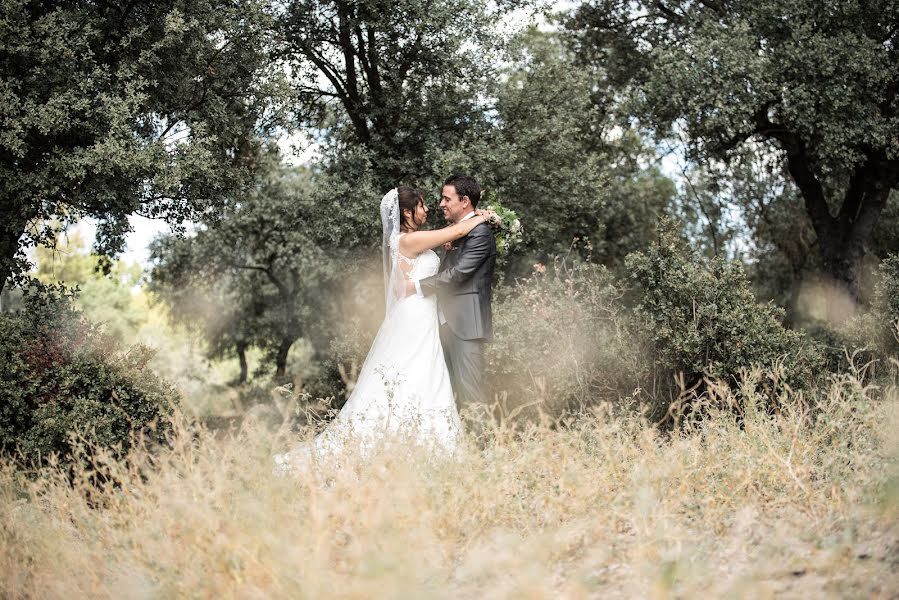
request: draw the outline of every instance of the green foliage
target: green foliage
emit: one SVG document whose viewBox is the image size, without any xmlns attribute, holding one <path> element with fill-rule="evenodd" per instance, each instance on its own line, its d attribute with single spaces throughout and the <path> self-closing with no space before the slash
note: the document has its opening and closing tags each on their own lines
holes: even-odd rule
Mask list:
<svg viewBox="0 0 899 600">
<path fill-rule="evenodd" d="M 595 256 L 605 264 L 621 269 L 626 255 L 647 246 L 656 234 L 656 226 L 660 218 L 671 214 L 676 192 L 675 183 L 659 168 L 660 158 L 654 148 L 634 129 L 625 129 L 606 146 L 607 155 L 608 197 L 600 216 L 601 220 L 595 233 L 589 237 Z M 614 130 L 615 126 L 608 124 L 609 128 Z"/>
<path fill-rule="evenodd" d="M 883 311 L 885 319 L 890 326 L 895 326 L 899 321 L 899 254 L 892 254 L 884 259 L 881 263 L 880 268 L 881 279 L 876 287 L 875 296 L 875 302 L 878 306 Z"/>
<path fill-rule="evenodd" d="M 754 146 L 733 154 L 729 169 L 719 169 L 714 176 L 724 194 L 731 202 L 730 209 L 744 216 L 752 243 L 745 257 L 748 263 L 748 273 L 760 298 L 773 300 L 791 312 L 796 308 L 791 304 L 803 279 L 820 268 L 820 261 L 814 252 L 815 232 L 805 213 L 801 195 L 789 177 L 786 165 L 782 158 L 764 151 L 762 147 Z"/>
<path fill-rule="evenodd" d="M 285 377 L 289 350 L 300 336 L 309 339 L 317 353 L 327 350 L 331 334 L 327 326 L 336 320 L 332 306 L 341 280 L 351 276 L 359 261 L 349 259 L 356 244 L 377 239 L 373 225 L 377 216 L 376 199 L 369 197 L 366 209 L 344 219 L 344 211 L 329 195 L 333 190 L 329 176 L 319 177 L 305 169 L 280 166 L 276 153 L 255 187 L 225 211 L 220 220 L 201 229 L 189 238 L 165 237 L 156 241 L 151 251 L 153 263 L 149 287 L 166 304 L 174 320 L 202 334 L 211 357 L 229 356 L 239 345 L 262 348 L 268 356 L 261 373 L 275 367 L 276 376 Z"/>
<path fill-rule="evenodd" d="M 729 161 L 735 151 L 757 141 L 786 161 L 789 175 L 802 197 L 804 209 L 815 232 L 820 263 L 825 272 L 857 298 L 862 261 L 891 190 L 899 189 L 899 139 L 895 134 L 899 120 L 899 33 L 893 24 L 899 20 L 899 1 L 881 0 L 870 3 L 811 0 L 739 0 L 727 2 L 621 2 L 617 0 L 593 0 L 580 6 L 569 24 L 582 59 L 632 91 L 631 111 L 661 136 L 686 134 L 688 155 L 702 164 L 713 158 Z"/>
<path fill-rule="evenodd" d="M 243 280 L 228 271 L 217 276 L 216 266 L 211 259 L 219 255 L 211 243 L 206 244 L 207 234 L 202 231 L 195 237 L 164 236 L 153 241 L 150 250 L 153 265 L 148 286 L 153 301 L 164 305 L 171 324 L 185 328 L 190 334 L 198 334 L 204 343 L 206 355 L 210 358 L 224 358 L 232 356 L 241 347 L 252 343 L 264 305 L 251 293 L 265 286 L 260 274 L 249 273 Z M 252 290 L 248 295 L 242 292 L 247 289 Z"/>
<path fill-rule="evenodd" d="M 103 331 L 120 342 L 134 339 L 145 315 L 136 305 L 133 290 L 138 284 L 142 273 L 139 264 L 115 261 L 105 274 L 101 268 L 102 258 L 89 252 L 88 245 L 78 233 L 68 234 L 51 248 L 40 246 L 35 249 L 37 268 L 33 274 L 34 278 L 46 284 L 62 283 L 69 287 L 77 287 L 79 293 L 73 298 L 74 305 L 92 322 L 102 326 Z"/>
<path fill-rule="evenodd" d="M 0 315 L 0 452 L 15 456 L 24 465 L 45 464 L 53 452 L 64 462 L 72 458 L 72 435 L 80 435 L 89 443 L 108 449 L 116 456 L 125 456 L 133 445 L 135 435 L 144 436 L 155 442 L 162 442 L 170 428 L 170 419 L 178 400 L 175 390 L 146 368 L 153 352 L 139 345 L 124 350 L 72 306 L 71 293 L 60 287 L 33 282 L 25 290 L 23 310 Z"/>
<path fill-rule="evenodd" d="M 54 242 L 54 227 L 27 227 L 57 218 L 64 224 L 88 215 L 98 219 L 96 251 L 111 255 L 121 252 L 131 213 L 164 219 L 178 227 L 183 220 L 213 215 L 235 189 L 240 189 L 253 169 L 260 135 L 267 135 L 279 119 L 270 102 L 280 93 L 278 69 L 270 54 L 271 19 L 265 1 L 244 0 L 228 3 L 177 0 L 100 3 L 82 1 L 59 3 L 1 0 L 0 43 L 4 50 L 0 65 L 0 207 L 4 216 L 0 230 L 0 288 L 9 274 L 25 267 L 24 248 Z"/>
<path fill-rule="evenodd" d="M 899 148 L 895 136 L 897 63 L 895 22 L 899 19 L 899 5 L 893 0 L 880 0 L 870 5 L 820 0 L 783 0 L 683 3 L 670 7 L 648 1 L 629 4 L 610 0 L 586 2 L 569 25 L 579 33 L 581 55 L 588 60 L 604 60 L 618 81 L 644 84 L 639 107 L 661 127 L 683 117 L 693 143 L 713 152 L 725 152 L 754 134 L 774 141 L 779 131 L 765 124 L 770 118 L 784 131 L 796 132 L 806 143 L 809 157 L 820 174 L 825 166 L 844 169 L 863 161 L 865 148 L 894 156 Z M 644 12 L 646 18 L 631 19 L 633 12 Z"/>
<path fill-rule="evenodd" d="M 756 366 L 770 374 L 767 384 L 768 400 L 775 405 L 779 394 L 786 387 L 804 389 L 813 383 L 823 361 L 818 349 L 808 342 L 802 333 L 785 329 L 781 322 L 784 312 L 771 304 L 758 304 L 740 264 L 717 259 L 707 261 L 691 252 L 677 234 L 673 224 L 669 223 L 663 227 L 658 241 L 647 250 L 628 256 L 627 265 L 634 285 L 633 294 L 637 338 L 645 340 L 649 359 L 657 373 L 658 389 L 653 391 L 656 417 L 665 414 L 684 389 L 703 394 L 705 377 L 718 378 L 738 390 L 741 372 Z M 676 385 L 674 379 L 683 375 L 682 385 Z"/>
<path fill-rule="evenodd" d="M 628 396 L 641 386 L 641 375 L 645 370 L 637 346 L 629 337 L 629 314 L 621 303 L 622 291 L 619 284 L 606 268 L 570 255 L 564 260 L 558 259 L 550 267 L 536 263 L 532 275 L 507 288 L 498 290 L 501 299 L 494 307 L 495 342 L 488 346 L 488 377 L 507 415 L 524 411 L 527 404 L 535 405 L 527 413 L 540 408 L 555 417 L 568 410 L 578 410 L 601 401 L 618 402 L 621 396 Z"/>
<path fill-rule="evenodd" d="M 886 206 L 881 214 L 872 239 L 870 243 L 871 247 L 871 253 L 877 257 L 883 258 L 891 254 L 899 254 L 899 190 L 894 190 L 889 197 Z"/>
<path fill-rule="evenodd" d="M 459 169 L 472 173 L 522 218 L 527 234 L 521 253 L 545 261 L 551 256 L 567 253 L 575 237 L 591 241 L 593 259 L 609 266 L 620 266 L 626 254 L 648 244 L 659 216 L 664 214 L 675 192 L 673 184 L 652 164 L 657 156 L 628 125 L 617 117 L 613 92 L 599 85 L 590 71 L 572 68 L 574 57 L 558 34 L 546 33 L 533 28 L 514 39 L 508 50 L 507 65 L 496 89 L 496 117 L 491 130 L 472 136 L 462 147 L 450 148 L 441 156 L 435 169 L 440 173 Z M 523 264 L 525 273 L 533 261 Z"/>
<path fill-rule="evenodd" d="M 869 360 L 878 360 L 889 366 L 890 360 L 899 357 L 899 254 L 893 254 L 886 257 L 879 265 L 873 299 L 868 309 L 842 328 L 837 334 L 843 337 L 845 346 L 853 350 L 863 351 L 862 358 Z"/>
<path fill-rule="evenodd" d="M 782 311 L 770 304 L 757 304 L 740 265 L 717 259 L 711 260 L 689 251 L 670 221 L 662 225 L 659 240 L 644 252 L 633 253 L 626 260 L 632 286 L 595 264 L 566 258 L 549 267 L 534 265 L 533 275 L 499 291 L 495 312 L 496 342 L 489 347 L 489 372 L 498 393 L 507 392 L 508 413 L 529 402 L 536 402 L 552 415 L 602 402 L 620 403 L 629 399 L 639 402 L 653 420 L 664 422 L 697 400 L 708 401 L 706 378 L 723 380 L 741 398 L 743 374 L 758 366 L 765 374 L 756 389 L 774 407 L 784 389 L 808 389 L 824 364 L 819 348 L 800 333 L 786 329 L 781 325 Z"/>
<path fill-rule="evenodd" d="M 381 192 L 401 183 L 431 187 L 443 173 L 432 171 L 432 161 L 448 147 L 456 147 L 464 135 L 485 125 L 483 100 L 494 71 L 496 48 L 503 42 L 504 33 L 498 29 L 499 18 L 507 12 L 512 2 L 483 3 L 477 0 L 437 0 L 433 2 L 368 0 L 349 2 L 337 0 L 293 0 L 286 2 L 279 23 L 283 55 L 291 69 L 293 90 L 297 101 L 294 109 L 302 124 L 324 129 L 328 145 L 325 158 L 332 173 L 343 176 L 343 165 L 353 161 L 366 161 Z"/>
<path fill-rule="evenodd" d="M 508 70 L 506 81 L 497 89 L 497 109 L 500 127 L 483 141 L 485 169 L 499 196 L 528 223 L 527 245 L 530 249 L 552 254 L 564 253 L 574 237 L 588 237 L 596 231 L 606 209 L 608 178 L 605 168 L 608 158 L 593 126 L 602 123 L 602 106 L 597 106 L 593 100 L 589 75 L 571 68 L 567 54 L 557 38 L 531 30 L 521 37 L 509 51 L 514 62 Z"/>
</svg>

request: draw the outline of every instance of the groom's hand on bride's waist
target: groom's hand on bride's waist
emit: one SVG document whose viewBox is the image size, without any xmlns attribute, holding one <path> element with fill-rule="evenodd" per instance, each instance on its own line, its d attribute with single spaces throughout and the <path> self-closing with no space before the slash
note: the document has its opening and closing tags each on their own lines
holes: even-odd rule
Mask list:
<svg viewBox="0 0 899 600">
<path fill-rule="evenodd" d="M 415 282 L 409 279 L 406 279 L 405 284 L 405 296 L 407 297 L 411 295 L 416 294 L 417 290 L 416 289 Z"/>
</svg>

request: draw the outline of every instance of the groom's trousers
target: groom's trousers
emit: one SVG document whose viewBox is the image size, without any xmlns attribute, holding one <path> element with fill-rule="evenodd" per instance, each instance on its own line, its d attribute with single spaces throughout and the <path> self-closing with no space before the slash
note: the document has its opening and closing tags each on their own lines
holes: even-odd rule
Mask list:
<svg viewBox="0 0 899 600">
<path fill-rule="evenodd" d="M 464 340 L 455 335 L 446 324 L 440 326 L 440 336 L 443 347 L 445 360 L 449 371 L 452 387 L 455 393 L 457 406 L 461 412 L 483 411 L 488 409 L 488 404 L 484 393 L 485 387 L 485 368 L 486 364 L 485 353 L 486 340 Z"/>
</svg>

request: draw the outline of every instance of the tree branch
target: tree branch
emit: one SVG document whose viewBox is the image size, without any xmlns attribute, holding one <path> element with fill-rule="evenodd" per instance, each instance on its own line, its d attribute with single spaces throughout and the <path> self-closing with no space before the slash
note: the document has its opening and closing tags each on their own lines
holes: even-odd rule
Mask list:
<svg viewBox="0 0 899 600">
<path fill-rule="evenodd" d="M 683 16 L 670 8 L 663 2 L 660 0 L 655 3 L 656 8 L 669 20 L 675 23 L 681 23 L 683 20 Z"/>
<path fill-rule="evenodd" d="M 346 91 L 350 104 L 347 111 L 358 115 L 362 105 L 360 91 L 356 71 L 356 50 L 353 45 L 352 38 L 350 10 L 345 2 L 339 0 L 337 4 L 338 8 L 338 25 L 339 41 L 344 61 L 344 70 L 346 77 Z M 351 116 L 355 125 L 356 119 Z M 367 138 L 367 126 L 365 129 Z M 364 119 L 360 122 L 364 124 Z"/>
<path fill-rule="evenodd" d="M 422 37 L 420 31 L 416 36 L 415 40 L 411 46 L 409 52 L 397 69 L 398 75 L 397 81 L 401 84 L 404 79 L 405 79 L 420 48 Z"/>
<path fill-rule="evenodd" d="M 884 156 L 869 157 L 864 166 L 864 175 L 860 177 L 861 197 L 857 209 L 847 214 L 853 219 L 847 223 L 847 238 L 854 243 L 864 243 L 872 232 L 892 190 L 899 187 L 899 159 L 887 160 Z"/>
<path fill-rule="evenodd" d="M 270 268 L 256 265 L 247 265 L 234 263 L 230 263 L 233 267 L 241 269 L 255 270 L 263 272 L 278 290 L 282 297 L 286 299 L 291 297 L 287 288 L 279 279 L 275 277 Z"/>
<path fill-rule="evenodd" d="M 899 23 L 895 23 L 893 27 L 889 30 L 886 35 L 879 40 L 881 44 L 883 44 L 892 39 L 899 31 Z"/>
<path fill-rule="evenodd" d="M 372 91 L 373 97 L 378 98 L 382 97 L 382 88 L 378 60 L 377 47 L 375 33 L 370 26 L 367 30 L 368 44 L 367 48 L 368 56 L 368 61 L 371 71 L 369 82 Z"/>
<path fill-rule="evenodd" d="M 699 207 L 700 211 L 707 221 L 708 225 L 709 234 L 711 238 L 713 246 L 713 252 L 716 257 L 720 255 L 720 251 L 718 237 L 718 230 L 714 220 L 706 208 L 698 191 L 694 185 L 685 165 L 678 161 L 678 167 L 680 171 Z M 673 152 L 673 148 L 670 150 Z"/>
<path fill-rule="evenodd" d="M 844 199 L 837 218 L 843 233 L 847 233 L 858 217 L 862 204 L 864 193 L 865 182 L 868 176 L 868 164 L 867 161 L 855 169 L 850 178 L 849 185 L 845 194 Z"/>
<path fill-rule="evenodd" d="M 325 97 L 335 98 L 340 99 L 341 97 L 338 93 L 313 87 L 309 87 L 301 85 L 294 89 L 296 93 L 304 95 L 314 95 L 317 99 Z"/>
<path fill-rule="evenodd" d="M 364 73 L 369 77 L 370 73 L 371 67 L 367 53 L 367 45 L 361 29 L 357 22 L 357 25 L 352 29 L 358 46 L 358 57 Z"/>
<path fill-rule="evenodd" d="M 785 127 L 771 122 L 767 113 L 769 105 L 765 105 L 756 114 L 756 124 L 755 133 L 763 137 L 778 140 L 786 152 L 788 169 L 803 197 L 807 210 L 818 236 L 826 236 L 831 235 L 835 222 L 829 210 L 822 185 L 812 170 L 804 142 L 799 135 Z"/>
<path fill-rule="evenodd" d="M 339 74 L 333 66 L 322 57 L 310 46 L 304 47 L 300 51 L 322 72 L 335 88 L 337 96 L 345 103 L 348 101 L 348 95 L 343 82 L 340 78 Z"/>
<path fill-rule="evenodd" d="M 712 10 L 721 16 L 725 16 L 726 12 L 723 2 L 716 0 L 700 0 L 700 3 L 704 6 Z"/>
</svg>

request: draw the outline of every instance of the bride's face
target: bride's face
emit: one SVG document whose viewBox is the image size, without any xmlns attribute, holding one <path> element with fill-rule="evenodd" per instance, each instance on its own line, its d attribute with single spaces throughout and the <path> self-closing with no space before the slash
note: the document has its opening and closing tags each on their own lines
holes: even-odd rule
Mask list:
<svg viewBox="0 0 899 600">
<path fill-rule="evenodd" d="M 417 204 L 411 220 L 413 224 L 414 230 L 420 229 L 427 220 L 428 210 L 423 201 L 419 200 L 418 204 Z"/>
<path fill-rule="evenodd" d="M 416 208 L 416 222 L 418 223 L 419 229 L 427 221 L 428 213 L 428 209 L 424 202 L 421 200 Z"/>
</svg>

